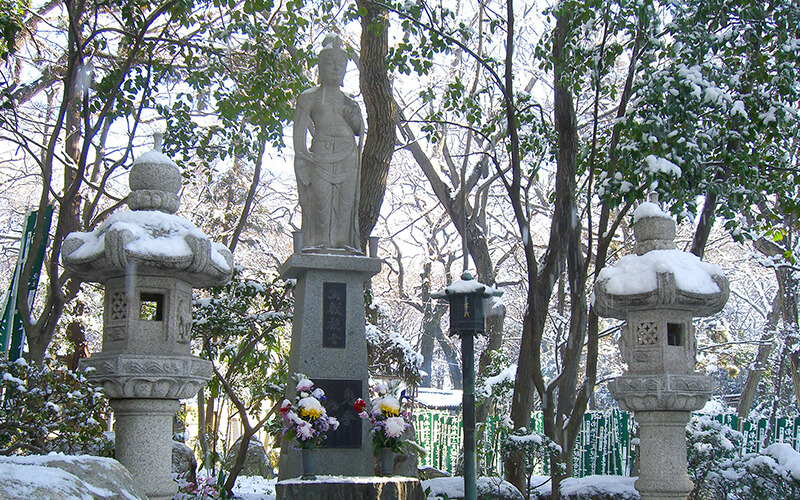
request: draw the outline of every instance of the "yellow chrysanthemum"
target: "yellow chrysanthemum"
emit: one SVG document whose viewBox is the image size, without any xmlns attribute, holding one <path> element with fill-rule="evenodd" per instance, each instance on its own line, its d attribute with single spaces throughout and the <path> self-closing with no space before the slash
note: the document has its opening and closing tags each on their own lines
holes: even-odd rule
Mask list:
<svg viewBox="0 0 800 500">
<path fill-rule="evenodd" d="M 317 399 L 312 396 L 308 396 L 300 400 L 297 404 L 300 410 L 300 415 L 303 417 L 310 417 L 315 420 L 326 413 L 324 408 Z"/>
<path fill-rule="evenodd" d="M 323 413 L 319 410 L 315 408 L 305 408 L 301 409 L 301 416 L 306 417 L 311 417 L 311 419 L 315 419 L 319 418 L 322 414 Z"/>
<path fill-rule="evenodd" d="M 380 407 L 383 413 L 388 416 L 399 416 L 399 406 L 396 406 L 390 402 L 382 402 Z"/>
</svg>

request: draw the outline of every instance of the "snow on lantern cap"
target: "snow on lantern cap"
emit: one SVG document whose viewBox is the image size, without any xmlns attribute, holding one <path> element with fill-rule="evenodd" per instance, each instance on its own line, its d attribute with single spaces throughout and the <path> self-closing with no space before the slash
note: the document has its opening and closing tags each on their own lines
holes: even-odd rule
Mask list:
<svg viewBox="0 0 800 500">
<path fill-rule="evenodd" d="M 464 271 L 460 279 L 444 289 L 431 295 L 435 299 L 446 299 L 450 306 L 450 335 L 481 334 L 485 333 L 484 321 L 485 317 L 484 306 L 484 298 L 501 296 L 503 292 L 498 290 L 491 286 L 483 284 L 474 279 L 469 271 Z"/>
<path fill-rule="evenodd" d="M 633 227 L 636 240 L 635 253 L 641 255 L 653 250 L 668 250 L 677 248 L 674 241 L 676 234 L 676 224 L 672 217 L 661 209 L 657 193 L 651 191 L 648 201 L 641 203 L 633 213 L 634 221 Z"/>
<path fill-rule="evenodd" d="M 129 184 L 131 191 L 126 202 L 131 210 L 155 210 L 171 214 L 177 213 L 180 203 L 179 193 L 181 186 L 181 175 L 178 165 L 161 152 L 162 144 L 162 133 L 153 133 L 154 148 L 138 157 L 132 164 L 129 175 Z"/>
<path fill-rule="evenodd" d="M 504 293 L 491 286 L 476 281 L 469 271 L 464 271 L 460 280 L 454 282 L 443 290 L 435 293 L 430 296 L 433 298 L 440 299 L 447 298 L 447 296 L 458 294 L 468 294 L 477 293 L 484 297 L 499 296 Z"/>
</svg>

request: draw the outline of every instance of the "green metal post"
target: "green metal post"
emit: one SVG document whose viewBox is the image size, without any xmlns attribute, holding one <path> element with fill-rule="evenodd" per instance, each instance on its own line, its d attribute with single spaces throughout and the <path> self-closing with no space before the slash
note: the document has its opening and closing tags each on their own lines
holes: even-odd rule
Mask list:
<svg viewBox="0 0 800 500">
<path fill-rule="evenodd" d="M 464 454 L 464 468 L 465 500 L 477 500 L 477 467 L 475 443 L 475 378 L 474 355 L 474 335 L 470 332 L 466 332 L 462 337 L 463 396 L 462 402 L 463 406 Z"/>
</svg>

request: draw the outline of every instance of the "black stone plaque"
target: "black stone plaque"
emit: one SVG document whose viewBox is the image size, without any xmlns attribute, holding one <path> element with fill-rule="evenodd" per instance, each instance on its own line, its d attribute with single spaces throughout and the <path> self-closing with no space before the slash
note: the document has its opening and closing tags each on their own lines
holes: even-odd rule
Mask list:
<svg viewBox="0 0 800 500">
<path fill-rule="evenodd" d="M 325 282 L 323 285 L 323 306 L 322 310 L 323 316 L 323 347 L 330 348 L 346 348 L 346 283 Z"/>
<path fill-rule="evenodd" d="M 325 392 L 325 400 L 322 402 L 328 415 L 339 419 L 340 425 L 336 431 L 328 431 L 326 439 L 323 443 L 322 448 L 361 448 L 362 421 L 353 407 L 356 400 L 362 396 L 362 380 L 321 379 L 314 378 L 314 384 Z"/>
</svg>

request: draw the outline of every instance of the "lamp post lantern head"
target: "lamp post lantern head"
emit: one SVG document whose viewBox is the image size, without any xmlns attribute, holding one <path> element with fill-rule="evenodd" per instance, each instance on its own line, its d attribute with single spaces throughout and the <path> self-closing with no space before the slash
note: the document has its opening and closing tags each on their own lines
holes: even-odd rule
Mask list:
<svg viewBox="0 0 800 500">
<path fill-rule="evenodd" d="M 460 280 L 453 283 L 440 292 L 432 294 L 432 298 L 446 299 L 450 307 L 450 335 L 459 336 L 485 334 L 485 327 L 484 298 L 498 296 L 503 293 L 490 286 L 477 282 L 469 272 L 465 271 L 462 275 Z"/>
<path fill-rule="evenodd" d="M 479 283 L 465 270 L 460 279 L 439 292 L 432 294 L 432 298 L 447 299 L 450 307 L 450 334 L 461 337 L 462 353 L 463 391 L 462 396 L 464 443 L 464 500 L 477 500 L 477 463 L 475 443 L 476 422 L 475 417 L 475 391 L 474 336 L 485 332 L 484 319 L 484 299 L 488 297 L 499 296 L 501 292 L 490 286 Z"/>
</svg>

